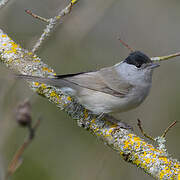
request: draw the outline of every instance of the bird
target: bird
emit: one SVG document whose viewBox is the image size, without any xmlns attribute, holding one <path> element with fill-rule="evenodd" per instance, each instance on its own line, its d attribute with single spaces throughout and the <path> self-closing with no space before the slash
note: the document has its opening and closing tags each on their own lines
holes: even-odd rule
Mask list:
<svg viewBox="0 0 180 180">
<path fill-rule="evenodd" d="M 34 82 L 44 83 L 55 87 L 61 89 L 65 93 L 76 98 L 79 103 L 96 115 L 108 114 L 125 112 L 135 108 L 139 106 L 145 99 L 148 95 L 150 91 L 152 84 L 152 75 L 154 69 L 160 66 L 159 64 L 155 63 L 145 54 L 140 51 L 133 51 L 124 60 L 119 63 L 109 67 L 105 67 L 98 70 L 97 71 L 81 72 L 73 74 L 57 75 L 53 77 L 41 77 L 28 75 L 18 74 L 17 76 L 18 78 Z"/>
</svg>

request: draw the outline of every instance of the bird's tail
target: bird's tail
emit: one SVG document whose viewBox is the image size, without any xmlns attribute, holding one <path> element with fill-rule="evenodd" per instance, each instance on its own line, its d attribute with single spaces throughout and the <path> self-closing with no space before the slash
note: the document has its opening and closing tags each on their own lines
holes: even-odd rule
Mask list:
<svg viewBox="0 0 180 180">
<path fill-rule="evenodd" d="M 25 80 L 29 81 L 42 83 L 53 86 L 60 88 L 65 87 L 72 87 L 72 83 L 69 82 L 63 79 L 57 79 L 56 77 L 52 78 L 49 78 L 41 77 L 28 75 L 18 74 L 14 76 L 16 76 L 16 78 Z"/>
</svg>

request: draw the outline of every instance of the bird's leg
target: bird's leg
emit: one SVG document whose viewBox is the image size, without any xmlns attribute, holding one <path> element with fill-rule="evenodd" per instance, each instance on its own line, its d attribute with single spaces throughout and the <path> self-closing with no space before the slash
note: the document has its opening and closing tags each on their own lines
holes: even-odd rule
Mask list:
<svg viewBox="0 0 180 180">
<path fill-rule="evenodd" d="M 104 114 L 104 119 L 109 122 L 113 125 L 117 125 L 116 126 L 114 129 L 114 131 L 115 131 L 121 128 L 129 130 L 133 130 L 133 128 L 129 125 L 126 123 L 119 120 L 108 114 Z"/>
<path fill-rule="evenodd" d="M 97 119 L 101 120 L 105 117 L 105 113 L 101 112 L 103 113 L 100 113 L 97 117 Z"/>
<path fill-rule="evenodd" d="M 116 125 L 115 126 L 113 131 L 115 131 L 121 128 L 131 130 L 133 130 L 133 128 L 129 125 L 126 123 L 121 121 L 106 113 L 100 113 L 97 117 L 98 120 L 102 121 L 106 121 L 112 124 L 112 125 Z"/>
</svg>

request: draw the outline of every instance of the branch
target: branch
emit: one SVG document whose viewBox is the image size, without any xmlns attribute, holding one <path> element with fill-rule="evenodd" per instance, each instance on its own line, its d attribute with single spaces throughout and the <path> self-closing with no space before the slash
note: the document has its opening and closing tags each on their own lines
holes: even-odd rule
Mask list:
<svg viewBox="0 0 180 180">
<path fill-rule="evenodd" d="M 44 30 L 41 36 L 38 40 L 34 46 L 32 50 L 33 53 L 38 50 L 38 49 L 41 45 L 44 40 L 48 37 L 55 27 L 55 26 L 61 18 L 67 14 L 68 14 L 72 11 L 71 10 L 75 3 L 76 4 L 78 0 L 71 0 L 71 1 L 67 7 L 60 11 L 57 15 L 52 18 L 48 19 L 44 18 L 33 13 L 29 10 L 26 10 L 25 12 L 33 17 L 42 21 L 48 23 L 48 24 Z"/>
<path fill-rule="evenodd" d="M 23 155 L 26 149 L 27 149 L 34 139 L 36 134 L 37 128 L 39 127 L 41 118 L 38 118 L 35 123 L 36 124 L 32 125 L 32 120 L 31 105 L 29 100 L 27 99 L 26 98 L 23 102 L 19 103 L 17 107 L 15 108 L 14 115 L 15 118 L 14 118 L 19 126 L 19 127 L 24 128 L 28 131 L 28 135 L 24 142 L 16 152 L 13 157 L 9 164 L 5 174 L 2 179 L 4 180 L 8 180 L 10 176 L 12 176 L 21 165 L 22 165 L 23 161 L 22 155 Z"/>
<path fill-rule="evenodd" d="M 19 168 L 23 161 L 22 156 L 25 151 L 29 146 L 32 142 L 34 138 L 34 134 L 36 130 L 40 124 L 40 119 L 38 119 L 35 125 L 30 129 L 29 128 L 29 133 L 27 138 L 24 142 L 16 152 L 13 157 L 8 167 L 7 172 L 5 178 L 5 180 L 8 180 L 9 177 L 15 173 L 18 168 Z M 33 132 L 33 137 L 32 135 Z"/>
<path fill-rule="evenodd" d="M 103 120 L 100 120 L 89 111 L 85 109 L 79 104 L 71 97 L 65 94 L 58 89 L 47 85 L 34 82 L 28 82 L 29 86 L 36 92 L 41 95 L 45 97 L 51 102 L 53 103 L 62 110 L 66 111 L 72 118 L 77 120 L 78 125 L 88 130 L 95 135 L 99 137 L 107 144 L 119 154 L 128 162 L 137 166 L 156 179 L 175 179 L 180 171 L 180 162 L 177 160 L 172 158 L 165 152 L 144 141 L 144 140 L 128 130 L 120 128 L 118 129 L 116 124 L 110 123 L 109 117 L 104 117 Z M 39 76 L 48 77 L 55 75 L 54 70 L 47 65 L 41 61 L 41 59 L 31 52 L 22 48 L 17 44 L 6 34 L 0 29 L 0 60 L 9 68 L 19 73 Z"/>
</svg>

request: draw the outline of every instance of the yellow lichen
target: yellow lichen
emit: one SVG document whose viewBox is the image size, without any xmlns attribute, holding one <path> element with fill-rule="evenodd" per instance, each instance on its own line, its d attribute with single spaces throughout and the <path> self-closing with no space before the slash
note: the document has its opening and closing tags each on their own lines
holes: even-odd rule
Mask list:
<svg viewBox="0 0 180 180">
<path fill-rule="evenodd" d="M 29 55 L 30 55 L 34 54 L 31 52 L 26 53 Z"/>
<path fill-rule="evenodd" d="M 102 135 L 100 133 L 96 133 L 97 132 L 99 131 L 99 128 L 95 128 L 94 130 L 94 134 L 95 133 L 99 136 Z"/>
<path fill-rule="evenodd" d="M 45 71 L 52 72 L 52 70 L 46 67 L 43 67 L 42 70 Z"/>
<path fill-rule="evenodd" d="M 56 16 L 56 19 L 60 19 L 62 17 L 60 16 Z"/>
<path fill-rule="evenodd" d="M 129 142 L 132 147 L 134 144 L 134 142 L 130 137 Z"/>
<path fill-rule="evenodd" d="M 159 157 L 159 159 L 163 161 L 167 164 L 168 164 L 168 162 L 167 157 Z"/>
<path fill-rule="evenodd" d="M 141 146 L 140 142 L 137 142 L 137 145 L 135 147 L 136 149 L 140 148 L 140 144 Z"/>
<path fill-rule="evenodd" d="M 143 156 L 146 156 L 147 154 L 146 150 L 145 152 L 144 150 Z"/>
<path fill-rule="evenodd" d="M 72 99 L 69 95 L 67 98 L 68 101 L 72 101 Z"/>
<path fill-rule="evenodd" d="M 139 141 L 142 140 L 138 137 L 134 137 L 133 140 L 135 141 Z"/>
<path fill-rule="evenodd" d="M 113 131 L 113 129 L 109 129 L 109 133 L 110 135 Z"/>
<path fill-rule="evenodd" d="M 54 97 L 58 98 L 59 97 L 56 93 L 55 91 L 52 91 L 50 95 L 52 97 Z"/>
<path fill-rule="evenodd" d="M 165 174 L 167 176 L 168 174 L 168 176 L 172 174 L 171 169 L 168 167 L 167 167 L 161 171 L 159 175 L 160 179 L 164 179 Z M 172 179 L 172 178 L 171 177 L 171 179 Z M 174 178 L 173 177 L 173 179 L 174 179 Z"/>
<path fill-rule="evenodd" d="M 104 138 L 105 137 L 106 138 L 107 137 L 113 139 L 113 136 L 112 138 L 111 134 L 113 130 L 114 129 L 107 129 L 105 132 Z"/>
<path fill-rule="evenodd" d="M 144 160 L 148 165 L 151 161 L 151 159 L 149 158 L 144 158 Z"/>
<path fill-rule="evenodd" d="M 92 118 L 91 123 L 95 123 L 95 119 L 93 119 Z"/>
<path fill-rule="evenodd" d="M 77 2 L 77 0 L 72 0 L 71 3 L 73 4 Z"/>
<path fill-rule="evenodd" d="M 174 167 L 176 168 L 180 168 L 180 165 L 179 164 L 175 164 Z"/>
<path fill-rule="evenodd" d="M 84 118 L 86 119 L 88 116 L 87 110 L 85 108 L 84 110 Z"/>
<path fill-rule="evenodd" d="M 40 63 L 40 60 L 33 60 L 33 62 L 34 62 L 37 63 L 35 62 Z"/>
<path fill-rule="evenodd" d="M 46 87 L 47 86 L 43 83 L 42 82 L 41 86 L 44 90 Z"/>
<path fill-rule="evenodd" d="M 129 146 L 129 141 L 126 140 L 124 143 L 124 147 L 126 150 Z"/>
<path fill-rule="evenodd" d="M 178 180 L 180 180 L 180 171 L 178 175 Z"/>
<path fill-rule="evenodd" d="M 141 165 L 146 171 L 147 168 L 147 164 L 143 162 L 142 161 Z"/>
<path fill-rule="evenodd" d="M 5 50 L 4 52 L 5 54 L 9 54 L 13 52 L 12 50 Z"/>
<path fill-rule="evenodd" d="M 134 163 L 138 166 L 140 164 L 140 160 L 138 159 L 137 159 L 134 161 L 132 162 Z"/>
<path fill-rule="evenodd" d="M 162 170 L 159 175 L 160 179 L 164 179 L 163 178 L 165 174 L 164 175 L 164 170 Z"/>
<path fill-rule="evenodd" d="M 13 46 L 11 48 L 12 52 L 16 53 L 18 45 L 16 43 L 12 42 L 9 43 Z"/>
<path fill-rule="evenodd" d="M 37 86 L 39 85 L 39 82 L 34 82 L 34 85 Z"/>
<path fill-rule="evenodd" d="M 121 151 L 120 150 L 120 154 L 122 157 L 124 153 Z"/>
<path fill-rule="evenodd" d="M 156 154 L 153 154 L 153 157 L 156 158 Z"/>
</svg>

